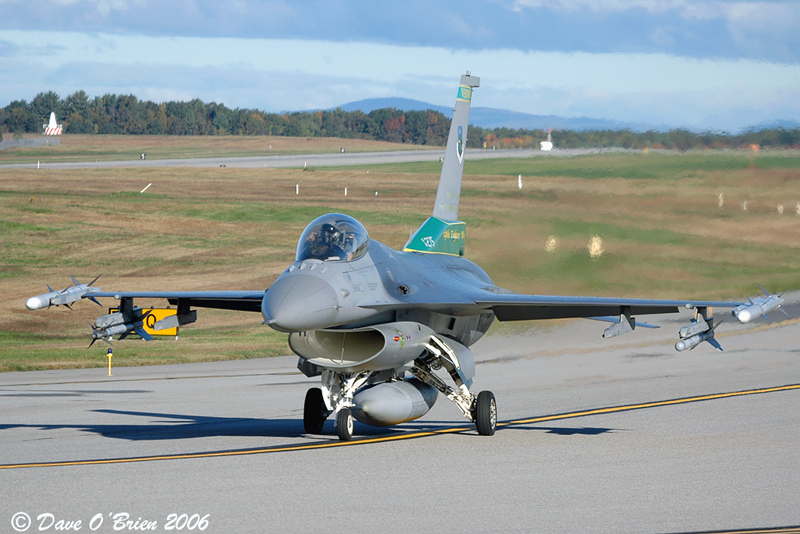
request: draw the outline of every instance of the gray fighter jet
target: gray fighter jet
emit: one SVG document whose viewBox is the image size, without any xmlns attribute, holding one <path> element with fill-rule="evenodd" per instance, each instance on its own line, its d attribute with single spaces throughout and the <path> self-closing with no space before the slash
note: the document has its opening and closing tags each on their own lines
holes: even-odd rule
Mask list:
<svg viewBox="0 0 800 534">
<path fill-rule="evenodd" d="M 333 414 L 340 440 L 352 439 L 354 419 L 369 425 L 390 426 L 417 419 L 427 413 L 441 393 L 453 402 L 468 420 L 475 423 L 479 435 L 493 435 L 497 424 L 497 403 L 491 391 L 472 392 L 475 363 L 469 347 L 482 338 L 494 320 L 507 321 L 565 318 L 591 318 L 611 322 L 603 337 L 612 337 L 630 332 L 637 326 L 652 326 L 635 321 L 635 315 L 675 313 L 682 307 L 696 310 L 695 319 L 681 330 L 676 350 L 692 349 L 705 341 L 722 351 L 714 336 L 715 326 L 710 307 L 733 308 L 733 315 L 742 323 L 780 307 L 784 299 L 773 294 L 744 303 L 683 300 L 655 300 L 518 294 L 496 286 L 482 269 L 464 257 L 466 223 L 457 220 L 471 97 L 480 79 L 467 73 L 461 77 L 433 212 L 399 252 L 371 239 L 365 227 L 351 216 L 336 213 L 324 215 L 311 222 L 300 237 L 295 259 L 268 290 L 241 291 L 109 292 L 74 280 L 74 286 L 28 299 L 29 310 L 64 305 L 86 298 L 110 297 L 119 300 L 119 311 L 98 318 L 92 328 L 92 341 L 143 332 L 142 323 L 148 313 L 133 304 L 136 298 L 162 298 L 177 306 L 177 315 L 156 323 L 156 330 L 195 322 L 197 307 L 261 312 L 265 324 L 288 335 L 289 346 L 299 358 L 298 367 L 307 377 L 321 376 L 321 388 L 310 388 L 304 402 L 304 427 L 309 434 L 320 433 L 327 418 Z"/>
</svg>

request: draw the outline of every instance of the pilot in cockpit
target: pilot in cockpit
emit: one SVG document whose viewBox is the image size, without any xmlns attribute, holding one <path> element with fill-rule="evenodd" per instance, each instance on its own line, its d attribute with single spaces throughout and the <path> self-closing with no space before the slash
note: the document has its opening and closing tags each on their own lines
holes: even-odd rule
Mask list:
<svg viewBox="0 0 800 534">
<path fill-rule="evenodd" d="M 311 243 L 311 252 L 314 257 L 329 259 L 344 259 L 347 255 L 341 246 L 342 238 L 342 233 L 334 226 L 328 223 L 324 223 L 319 233 L 315 233 L 309 236 Z"/>
<path fill-rule="evenodd" d="M 314 220 L 307 226 L 300 239 L 297 250 L 296 261 L 303 261 L 307 259 L 316 259 L 324 261 L 352 261 L 361 257 L 366 253 L 369 243 L 369 235 L 361 223 L 351 217 L 341 214 L 328 214 Z"/>
</svg>

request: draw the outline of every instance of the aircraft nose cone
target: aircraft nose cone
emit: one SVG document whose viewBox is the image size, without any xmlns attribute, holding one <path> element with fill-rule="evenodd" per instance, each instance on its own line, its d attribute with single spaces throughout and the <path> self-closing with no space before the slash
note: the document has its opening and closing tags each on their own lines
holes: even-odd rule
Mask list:
<svg viewBox="0 0 800 534">
<path fill-rule="evenodd" d="M 330 326 L 338 313 L 338 298 L 332 286 L 324 280 L 313 276 L 301 274 L 278 279 L 268 290 L 262 302 L 262 314 L 265 320 L 269 322 L 270 326 L 280 331 L 293 332 L 318 329 Z"/>
</svg>

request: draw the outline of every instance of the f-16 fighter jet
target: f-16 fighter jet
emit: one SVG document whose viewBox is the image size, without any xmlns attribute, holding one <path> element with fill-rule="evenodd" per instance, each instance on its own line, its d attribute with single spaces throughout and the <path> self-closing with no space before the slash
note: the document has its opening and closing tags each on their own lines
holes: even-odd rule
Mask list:
<svg viewBox="0 0 800 534">
<path fill-rule="evenodd" d="M 606 338 L 631 332 L 636 326 L 652 326 L 635 321 L 637 315 L 677 313 L 681 307 L 696 310 L 695 319 L 681 330 L 676 350 L 692 349 L 705 341 L 721 350 L 714 336 L 716 325 L 709 311 L 711 307 L 730 308 L 741 323 L 780 307 L 784 300 L 776 294 L 748 302 L 718 302 L 687 300 L 660 300 L 519 294 L 495 285 L 485 271 L 465 257 L 466 224 L 458 216 L 470 104 L 480 79 L 467 73 L 461 77 L 433 212 L 399 252 L 370 238 L 366 227 L 347 214 L 329 213 L 312 221 L 299 238 L 295 259 L 267 290 L 239 291 L 108 291 L 75 281 L 72 287 L 28 299 L 29 310 L 64 305 L 83 299 L 114 298 L 120 301 L 118 312 L 98 318 L 91 333 L 93 341 L 140 331 L 146 312 L 134 305 L 134 298 L 162 298 L 177 306 L 177 315 L 159 321 L 154 328 L 171 328 L 196 321 L 198 307 L 260 312 L 266 325 L 287 335 L 290 348 L 299 357 L 298 367 L 307 377 L 320 377 L 321 387 L 309 388 L 304 401 L 304 428 L 310 434 L 320 433 L 327 418 L 334 417 L 340 440 L 352 439 L 354 419 L 369 425 L 392 426 L 424 416 L 442 393 L 475 425 L 479 435 L 494 435 L 497 422 L 497 402 L 491 391 L 474 392 L 475 364 L 470 347 L 485 334 L 494 320 L 505 321 L 569 318 L 594 318 L 612 323 L 604 332 Z"/>
</svg>

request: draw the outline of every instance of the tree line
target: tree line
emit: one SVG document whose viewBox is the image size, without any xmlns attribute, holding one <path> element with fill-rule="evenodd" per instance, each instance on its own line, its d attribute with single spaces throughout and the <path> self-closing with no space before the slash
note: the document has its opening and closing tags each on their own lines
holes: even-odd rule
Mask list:
<svg viewBox="0 0 800 534">
<path fill-rule="evenodd" d="M 42 125 L 47 124 L 51 112 L 55 112 L 64 133 L 152 135 L 272 135 L 276 136 L 356 138 L 422 145 L 444 146 L 451 121 L 439 111 L 403 111 L 392 108 L 374 110 L 370 112 L 334 110 L 296 112 L 279 114 L 250 109 L 231 108 L 214 102 L 206 103 L 198 99 L 185 102 L 155 102 L 139 100 L 136 96 L 108 94 L 91 98 L 81 89 L 63 99 L 53 91 L 40 93 L 30 102 L 17 100 L 0 109 L 0 140 L 2 133 L 42 133 Z M 560 148 L 618 147 L 638 149 L 659 148 L 684 150 L 696 148 L 737 148 L 755 145 L 762 147 L 784 148 L 800 146 L 800 129 L 770 128 L 733 134 L 722 132 L 699 133 L 684 129 L 674 129 L 669 131 L 593 130 L 579 131 L 565 130 L 554 132 L 554 145 Z M 546 135 L 545 130 L 535 129 L 486 128 L 471 126 L 467 146 L 475 148 L 537 148 Z"/>
</svg>

